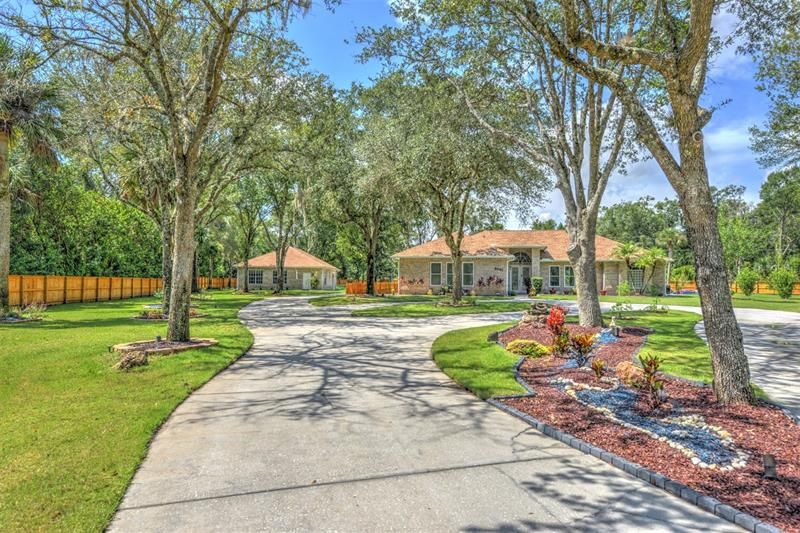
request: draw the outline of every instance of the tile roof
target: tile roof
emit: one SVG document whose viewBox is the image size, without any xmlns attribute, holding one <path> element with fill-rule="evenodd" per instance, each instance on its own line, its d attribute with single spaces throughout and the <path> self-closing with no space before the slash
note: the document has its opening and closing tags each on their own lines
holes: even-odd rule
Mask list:
<svg viewBox="0 0 800 533">
<path fill-rule="evenodd" d="M 470 256 L 508 256 L 511 248 L 535 247 L 543 248 L 542 259 L 548 259 L 558 261 L 568 261 L 567 250 L 569 243 L 569 238 L 566 230 L 489 230 L 472 235 L 466 235 L 461 245 L 465 255 Z M 392 257 L 398 258 L 450 256 L 450 252 L 444 239 L 440 238 L 399 252 Z M 600 236 L 596 236 L 596 252 L 597 260 L 615 260 L 612 256 L 612 252 L 619 242 Z"/>
<path fill-rule="evenodd" d="M 336 267 L 298 248 L 290 246 L 287 251 L 284 263 L 284 268 L 318 268 L 338 270 Z M 276 254 L 274 251 L 249 259 L 248 266 L 254 268 L 277 268 L 276 263 Z M 243 263 L 239 263 L 236 267 L 243 267 Z"/>
</svg>

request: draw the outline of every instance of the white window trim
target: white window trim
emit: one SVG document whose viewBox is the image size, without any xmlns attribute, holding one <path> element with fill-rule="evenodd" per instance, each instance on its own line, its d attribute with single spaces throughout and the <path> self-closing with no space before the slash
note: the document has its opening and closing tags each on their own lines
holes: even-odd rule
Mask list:
<svg viewBox="0 0 800 533">
<path fill-rule="evenodd" d="M 465 287 L 473 287 L 474 285 L 475 270 L 474 266 L 474 262 L 462 262 L 462 271 L 461 275 L 462 279 L 462 286 Z M 465 277 L 465 273 L 464 269 L 467 264 L 472 265 L 472 283 L 468 284 L 464 283 Z"/>
<path fill-rule="evenodd" d="M 570 265 L 565 265 L 563 269 L 564 271 L 564 280 L 563 278 L 564 287 L 574 288 L 575 284 L 575 273 L 574 269 L 575 268 Z M 566 269 L 569 268 L 572 270 L 572 275 L 573 281 L 572 285 L 567 283 Z"/>
<path fill-rule="evenodd" d="M 429 282 L 430 286 L 438 287 L 442 287 L 442 262 L 431 262 L 429 268 Z M 437 284 L 433 283 L 433 275 L 432 268 L 434 264 L 439 264 L 439 283 Z"/>
<path fill-rule="evenodd" d="M 557 265 L 549 265 L 548 270 L 548 287 L 561 287 L 561 266 Z M 552 283 L 552 269 L 556 268 L 558 272 L 558 284 L 554 285 Z"/>
<path fill-rule="evenodd" d="M 259 269 L 248 269 L 248 285 L 263 285 L 263 270 Z M 261 275 L 261 282 L 258 282 L 253 279 L 260 271 Z"/>
</svg>

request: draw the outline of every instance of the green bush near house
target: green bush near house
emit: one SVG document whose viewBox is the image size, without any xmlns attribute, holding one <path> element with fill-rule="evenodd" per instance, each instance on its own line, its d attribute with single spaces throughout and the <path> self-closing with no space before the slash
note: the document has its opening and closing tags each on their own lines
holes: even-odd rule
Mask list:
<svg viewBox="0 0 800 533">
<path fill-rule="evenodd" d="M 735 279 L 737 287 L 741 290 L 742 293 L 748 297 L 752 295 L 756 288 L 760 277 L 756 271 L 749 267 L 745 267 L 740 270 Z"/>
<path fill-rule="evenodd" d="M 506 345 L 506 350 L 516 355 L 532 358 L 540 357 L 549 353 L 549 349 L 547 347 L 536 341 L 525 339 L 516 339 Z"/>
<path fill-rule="evenodd" d="M 793 288 L 797 278 L 794 272 L 785 268 L 777 268 L 769 276 L 768 281 L 771 288 L 777 292 L 780 298 L 785 299 L 789 299 L 792 294 Z"/>
</svg>

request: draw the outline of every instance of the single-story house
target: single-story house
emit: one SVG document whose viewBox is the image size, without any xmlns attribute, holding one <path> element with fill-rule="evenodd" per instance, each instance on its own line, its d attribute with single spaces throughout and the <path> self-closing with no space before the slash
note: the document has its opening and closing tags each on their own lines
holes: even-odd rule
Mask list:
<svg viewBox="0 0 800 533">
<path fill-rule="evenodd" d="M 290 246 L 287 250 L 284 262 L 284 288 L 291 289 L 312 289 L 314 279 L 316 279 L 316 288 L 331 290 L 336 288 L 338 268 L 300 249 Z M 277 288 L 278 282 L 278 273 L 276 257 L 275 251 L 252 258 L 248 260 L 248 287 L 253 290 Z M 237 264 L 237 287 L 243 288 L 245 272 L 244 263 Z"/>
<path fill-rule="evenodd" d="M 567 255 L 569 238 L 565 230 L 490 230 L 463 237 L 462 283 L 466 292 L 473 292 L 478 295 L 496 295 L 525 292 L 525 277 L 543 277 L 542 293 L 574 293 L 575 276 Z M 452 286 L 453 275 L 449 249 L 444 239 L 440 238 L 402 251 L 393 256 L 398 262 L 399 294 L 425 294 L 428 290 L 437 293 Z M 611 252 L 621 243 L 598 235 L 596 241 L 597 289 L 605 294 L 614 295 L 620 282 L 627 280 L 634 290 L 648 292 L 647 284 L 663 295 L 665 285 L 665 263 L 658 264 L 652 269 L 628 268 L 625 261 L 614 258 Z"/>
</svg>

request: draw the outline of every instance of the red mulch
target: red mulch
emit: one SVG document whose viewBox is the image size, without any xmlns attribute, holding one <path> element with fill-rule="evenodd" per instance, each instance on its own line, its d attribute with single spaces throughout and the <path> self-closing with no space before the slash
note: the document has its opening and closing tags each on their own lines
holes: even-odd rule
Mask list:
<svg viewBox="0 0 800 533">
<path fill-rule="evenodd" d="M 661 474 L 788 531 L 800 532 L 800 426 L 778 409 L 768 404 L 725 406 L 715 403 L 712 389 L 665 377 L 665 387 L 670 401 L 681 406 L 682 414 L 704 416 L 707 423 L 723 428 L 731 434 L 736 446 L 750 453 L 750 459 L 744 468 L 725 471 L 696 467 L 683 453 L 639 431 L 623 427 L 596 411 L 589 409 L 549 383 L 558 376 L 602 387 L 592 373 L 585 370 L 560 368 L 565 361 L 546 356 L 541 358 L 526 360 L 520 369 L 520 375 L 537 392 L 534 397 L 503 400 L 509 405 L 559 429 Z M 621 361 L 629 361 L 645 339 L 645 332 L 626 329 L 618 342 L 601 346 L 595 354 L 606 361 L 610 370 Z M 547 345 L 552 339 L 546 328 L 523 324 L 501 334 L 500 339 L 504 344 L 519 338 L 532 339 Z M 776 457 L 779 480 L 764 480 L 761 459 L 765 453 Z M 588 329 L 568 325 L 571 332 L 584 331 Z"/>
</svg>

